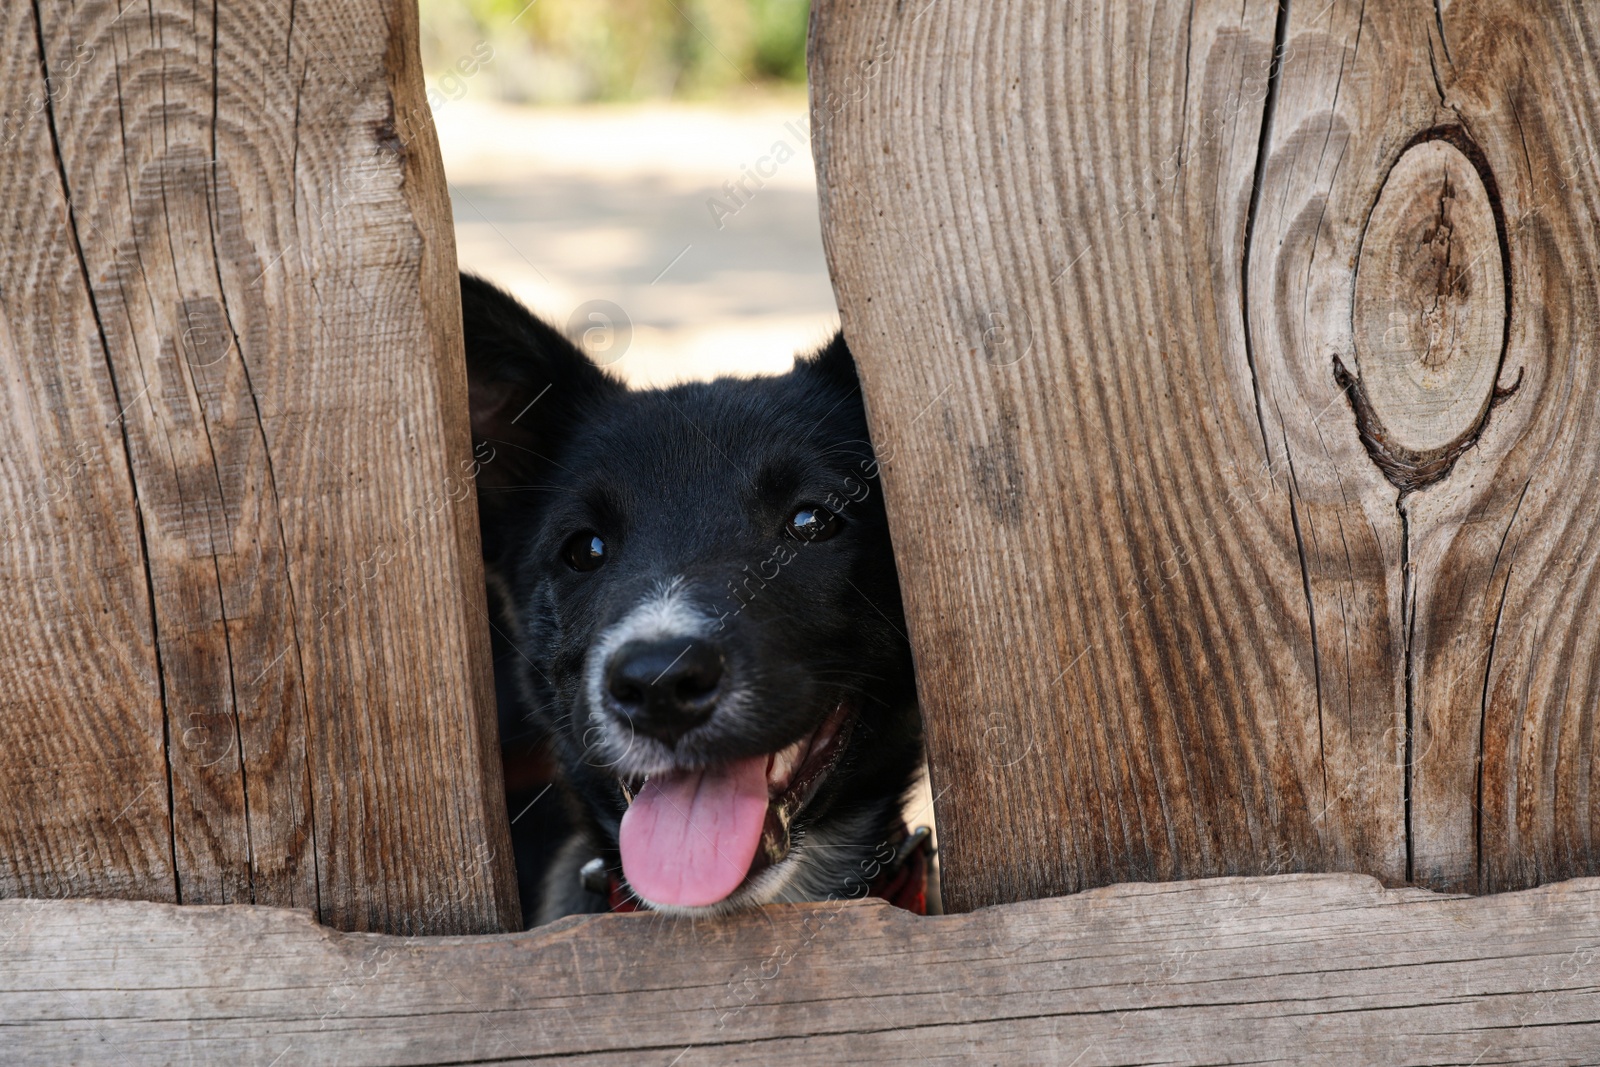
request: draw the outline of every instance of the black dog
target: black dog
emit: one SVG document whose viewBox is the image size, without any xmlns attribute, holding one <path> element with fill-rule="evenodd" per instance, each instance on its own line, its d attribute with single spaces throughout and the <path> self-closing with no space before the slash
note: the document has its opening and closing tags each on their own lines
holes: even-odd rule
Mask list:
<svg viewBox="0 0 1600 1067">
<path fill-rule="evenodd" d="M 907 839 L 899 812 L 922 755 L 920 723 L 895 567 L 855 367 L 841 336 L 785 376 L 631 391 L 603 373 L 560 334 L 484 280 L 461 278 L 480 509 L 492 604 L 498 613 L 502 703 L 546 735 L 571 804 L 575 831 L 548 867 L 536 918 L 640 906 L 676 914 L 708 914 L 770 902 L 884 894 L 884 881 L 924 862 L 918 836 Z"/>
</svg>

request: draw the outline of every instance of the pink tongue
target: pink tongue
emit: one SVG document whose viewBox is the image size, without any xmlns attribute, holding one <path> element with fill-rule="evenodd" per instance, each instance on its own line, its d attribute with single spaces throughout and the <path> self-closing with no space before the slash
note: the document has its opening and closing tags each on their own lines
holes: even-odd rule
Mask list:
<svg viewBox="0 0 1600 1067">
<path fill-rule="evenodd" d="M 723 900 L 739 886 L 751 866 L 763 830 L 768 804 L 766 773 L 768 756 L 762 755 L 709 770 L 652 776 L 642 787 L 621 821 L 619 839 L 624 875 L 635 892 L 651 903 L 674 906 L 704 906 Z"/>
</svg>

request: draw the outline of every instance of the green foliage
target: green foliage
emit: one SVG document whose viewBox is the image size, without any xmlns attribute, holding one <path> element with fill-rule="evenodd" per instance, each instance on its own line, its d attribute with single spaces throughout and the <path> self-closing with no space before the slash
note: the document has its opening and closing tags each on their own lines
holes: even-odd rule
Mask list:
<svg viewBox="0 0 1600 1067">
<path fill-rule="evenodd" d="M 420 0 L 425 67 L 435 76 L 450 69 L 485 40 L 496 54 L 473 89 L 508 98 L 542 102 L 708 96 L 754 84 L 804 81 L 809 0 L 533 0 Z"/>
<path fill-rule="evenodd" d="M 753 60 L 756 71 L 762 75 L 786 81 L 803 82 L 806 76 L 805 62 L 810 0 L 750 0 L 749 6 L 753 23 Z"/>
</svg>

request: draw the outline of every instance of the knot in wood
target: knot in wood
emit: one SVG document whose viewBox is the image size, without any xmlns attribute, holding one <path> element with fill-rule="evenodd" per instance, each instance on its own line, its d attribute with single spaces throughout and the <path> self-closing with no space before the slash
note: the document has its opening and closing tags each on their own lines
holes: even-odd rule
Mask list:
<svg viewBox="0 0 1600 1067">
<path fill-rule="evenodd" d="M 1339 382 L 1350 391 L 1363 438 L 1374 460 L 1400 489 L 1415 489 L 1441 478 L 1481 431 L 1491 405 L 1505 345 L 1507 305 L 1504 260 L 1493 195 L 1474 161 L 1447 139 L 1418 142 L 1402 154 L 1382 186 L 1362 237 L 1354 286 L 1353 333 L 1356 367 L 1353 375 L 1338 365 Z"/>
</svg>

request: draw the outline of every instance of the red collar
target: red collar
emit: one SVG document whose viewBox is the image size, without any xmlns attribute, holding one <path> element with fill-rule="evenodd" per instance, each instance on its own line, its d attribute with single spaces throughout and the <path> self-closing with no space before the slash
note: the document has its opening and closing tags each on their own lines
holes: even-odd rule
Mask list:
<svg viewBox="0 0 1600 1067">
<path fill-rule="evenodd" d="M 872 882 L 867 895 L 885 900 L 892 905 L 919 915 L 927 915 L 927 890 L 932 836 L 924 826 L 910 834 L 902 825 L 889 842 L 894 848 L 894 855 L 879 871 Z M 616 875 L 612 874 L 609 879 L 608 899 L 610 912 L 627 913 L 642 910 L 638 903 Z"/>
</svg>

